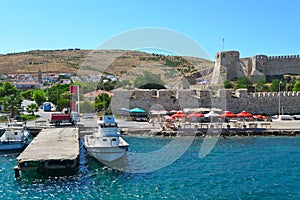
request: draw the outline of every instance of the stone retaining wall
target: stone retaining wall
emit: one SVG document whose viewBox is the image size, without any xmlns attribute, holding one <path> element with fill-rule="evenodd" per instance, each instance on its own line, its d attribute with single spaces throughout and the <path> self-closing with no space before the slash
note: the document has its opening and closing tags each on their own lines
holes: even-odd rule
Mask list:
<svg viewBox="0 0 300 200">
<path fill-rule="evenodd" d="M 131 109 L 137 107 L 146 110 L 146 115 L 149 110 L 155 109 L 174 110 L 182 110 L 185 108 L 199 108 L 203 107 L 208 108 L 219 108 L 223 110 L 229 110 L 236 113 L 240 112 L 244 110 L 253 113 L 272 115 L 279 113 L 279 106 L 281 111 L 286 114 L 293 114 L 300 113 L 300 92 L 282 92 L 278 93 L 274 92 L 262 93 L 248 93 L 246 89 L 240 89 L 236 91 L 229 89 L 219 90 L 215 92 L 206 91 L 190 90 L 185 90 L 139 90 L 127 90 L 115 91 L 112 99 L 111 106 L 113 113 L 119 115 L 125 115 L 129 112 L 121 109 L 122 108 Z"/>
</svg>

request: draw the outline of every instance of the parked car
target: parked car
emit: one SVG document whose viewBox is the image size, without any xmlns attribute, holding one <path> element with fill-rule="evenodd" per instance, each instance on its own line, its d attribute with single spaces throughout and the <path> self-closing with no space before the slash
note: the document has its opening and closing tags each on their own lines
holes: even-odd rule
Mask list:
<svg viewBox="0 0 300 200">
<path fill-rule="evenodd" d="M 300 115 L 295 115 L 293 116 L 294 120 L 300 120 Z"/>
<path fill-rule="evenodd" d="M 145 117 L 137 117 L 136 120 L 138 122 L 147 122 L 147 118 Z"/>
<path fill-rule="evenodd" d="M 281 115 L 277 116 L 277 118 L 271 120 L 276 121 L 280 121 L 293 120 L 293 118 L 289 115 Z"/>
</svg>

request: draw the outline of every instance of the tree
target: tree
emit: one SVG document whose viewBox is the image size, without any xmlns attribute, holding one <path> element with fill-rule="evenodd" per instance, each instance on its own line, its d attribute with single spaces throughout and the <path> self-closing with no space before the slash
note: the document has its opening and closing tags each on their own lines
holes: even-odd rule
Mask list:
<svg viewBox="0 0 300 200">
<path fill-rule="evenodd" d="M 258 80 L 256 84 L 256 91 L 259 92 L 264 92 L 268 91 L 268 87 L 264 84 L 266 84 L 266 79 L 264 78 L 262 78 Z"/>
<path fill-rule="evenodd" d="M 298 81 L 294 84 L 293 91 L 296 91 L 294 92 L 299 91 L 300 91 L 300 80 Z"/>
<path fill-rule="evenodd" d="M 102 90 L 109 91 L 114 89 L 118 82 L 119 81 L 114 80 L 112 81 L 111 79 L 105 78 L 101 80 L 97 86 L 97 90 Z"/>
<path fill-rule="evenodd" d="M 61 99 L 70 99 L 71 95 L 69 91 L 64 91 L 66 92 L 61 93 L 60 98 Z"/>
<path fill-rule="evenodd" d="M 273 79 L 271 84 L 270 89 L 272 92 L 277 92 L 286 90 L 285 89 L 285 82 L 281 81 L 278 79 Z"/>
<path fill-rule="evenodd" d="M 3 97 L 8 96 L 13 94 L 14 95 L 19 94 L 20 92 L 14 85 L 8 82 L 3 82 L 5 83 L 1 83 L 0 88 L 0 97 Z"/>
<path fill-rule="evenodd" d="M 21 104 L 23 100 L 22 96 L 19 94 L 16 95 L 14 94 L 11 95 L 3 97 L 2 102 L 2 109 L 6 112 L 10 112 L 11 117 L 14 118 L 20 108 L 21 108 Z"/>
<path fill-rule="evenodd" d="M 245 77 L 241 77 L 237 79 L 235 89 L 245 88 L 250 89 L 248 88 L 252 87 L 253 83 L 252 82 L 249 78 Z"/>
<path fill-rule="evenodd" d="M 296 82 L 294 81 L 290 81 L 290 82 L 286 84 L 287 91 L 293 91 L 294 85 Z"/>
<path fill-rule="evenodd" d="M 223 84 L 224 84 L 224 88 L 229 89 L 230 88 L 234 88 L 233 84 L 229 81 L 227 80 L 225 80 Z"/>
<path fill-rule="evenodd" d="M 33 90 L 28 90 L 21 92 L 21 94 L 24 99 L 33 100 Z"/>
<path fill-rule="evenodd" d="M 59 99 L 57 103 L 56 109 L 57 108 L 59 110 L 63 110 L 65 108 L 69 109 L 70 107 L 70 100 L 68 99 Z"/>
<path fill-rule="evenodd" d="M 101 93 L 103 94 L 99 94 L 95 99 L 95 108 L 98 112 L 101 111 L 105 111 L 107 110 L 109 106 L 111 101 L 111 97 L 107 94 L 105 93 Z"/>
<path fill-rule="evenodd" d="M 69 92 L 70 84 L 59 84 L 55 85 L 48 89 L 48 101 L 52 102 L 53 104 L 57 105 L 59 100 L 60 99 L 62 98 L 61 95 L 66 92 Z"/>
<path fill-rule="evenodd" d="M 28 105 L 27 107 L 27 111 L 29 114 L 30 112 L 32 116 L 34 116 L 34 112 L 37 112 L 38 111 L 38 107 L 37 104 L 33 104 L 35 103 Z"/>
<path fill-rule="evenodd" d="M 23 98 L 21 95 L 20 90 L 19 90 L 12 84 L 8 82 L 3 82 L 5 83 L 0 83 L 0 100 L 2 104 L 2 108 L 4 111 L 5 112 L 10 112 L 12 118 L 15 117 L 16 114 L 21 107 L 21 104 L 23 100 Z"/>
<path fill-rule="evenodd" d="M 37 89 L 33 91 L 33 98 L 36 103 L 38 106 L 42 105 L 42 103 L 46 101 L 46 96 L 45 92 L 39 89 Z"/>
<path fill-rule="evenodd" d="M 152 88 L 150 89 L 160 89 L 165 88 L 164 85 L 165 85 L 160 76 L 160 74 L 155 74 L 151 72 L 147 71 L 145 71 L 144 70 L 143 75 L 137 77 L 134 81 L 134 86 L 140 88 L 145 88 L 145 86 L 150 87 Z M 155 88 L 156 87 L 158 88 Z"/>
</svg>

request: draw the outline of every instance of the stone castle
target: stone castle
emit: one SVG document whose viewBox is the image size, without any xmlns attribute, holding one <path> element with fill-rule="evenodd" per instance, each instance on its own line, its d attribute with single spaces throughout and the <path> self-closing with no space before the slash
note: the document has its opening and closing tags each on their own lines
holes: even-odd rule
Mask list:
<svg viewBox="0 0 300 200">
<path fill-rule="evenodd" d="M 224 83 L 221 81 L 228 80 L 232 80 L 236 78 L 243 77 L 249 77 L 253 82 L 257 82 L 259 79 L 263 78 L 269 81 L 274 78 L 281 78 L 284 74 L 299 75 L 300 73 L 300 55 L 271 56 L 263 55 L 255 55 L 249 58 L 240 58 L 240 55 L 238 51 L 225 51 L 216 53 L 216 58 L 212 81 L 215 83 Z"/>
<path fill-rule="evenodd" d="M 272 115 L 279 114 L 300 114 L 300 92 L 283 92 L 248 93 L 246 89 L 240 89 L 235 91 L 231 89 L 218 89 L 214 90 L 196 89 L 184 87 L 188 89 L 174 90 L 119 90 L 115 92 L 112 99 L 111 106 L 113 113 L 119 115 L 126 114 L 126 111 L 119 108 L 130 108 L 138 107 L 143 109 L 147 112 L 152 109 L 179 110 L 186 108 L 221 108 L 223 111 L 228 110 L 237 113 L 245 110 L 252 113 Z M 239 77 L 248 77 L 254 82 L 262 78 L 269 80 L 275 78 L 282 78 L 284 74 L 300 75 L 300 59 L 299 55 L 281 56 L 276 56 L 256 55 L 251 58 L 240 58 L 238 51 L 225 51 L 216 53 L 216 59 L 211 82 L 214 84 L 223 84 L 224 80 L 232 80 Z"/>
</svg>

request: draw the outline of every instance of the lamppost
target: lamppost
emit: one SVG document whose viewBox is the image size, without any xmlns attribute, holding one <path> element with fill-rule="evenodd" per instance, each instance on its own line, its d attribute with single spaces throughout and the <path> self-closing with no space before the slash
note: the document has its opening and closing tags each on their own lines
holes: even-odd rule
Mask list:
<svg viewBox="0 0 300 200">
<path fill-rule="evenodd" d="M 280 86 L 282 82 L 280 80 L 279 82 L 279 87 L 278 100 L 279 98 L 278 105 L 278 118 L 280 115 L 281 106 L 280 97 Z"/>
<path fill-rule="evenodd" d="M 48 93 L 49 82 L 48 69 L 48 60 L 44 61 L 46 62 L 46 67 L 47 73 L 46 71 L 47 75 L 45 76 L 47 76 L 46 81 L 47 79 L 47 101 L 49 101 L 49 91 Z"/>
</svg>

